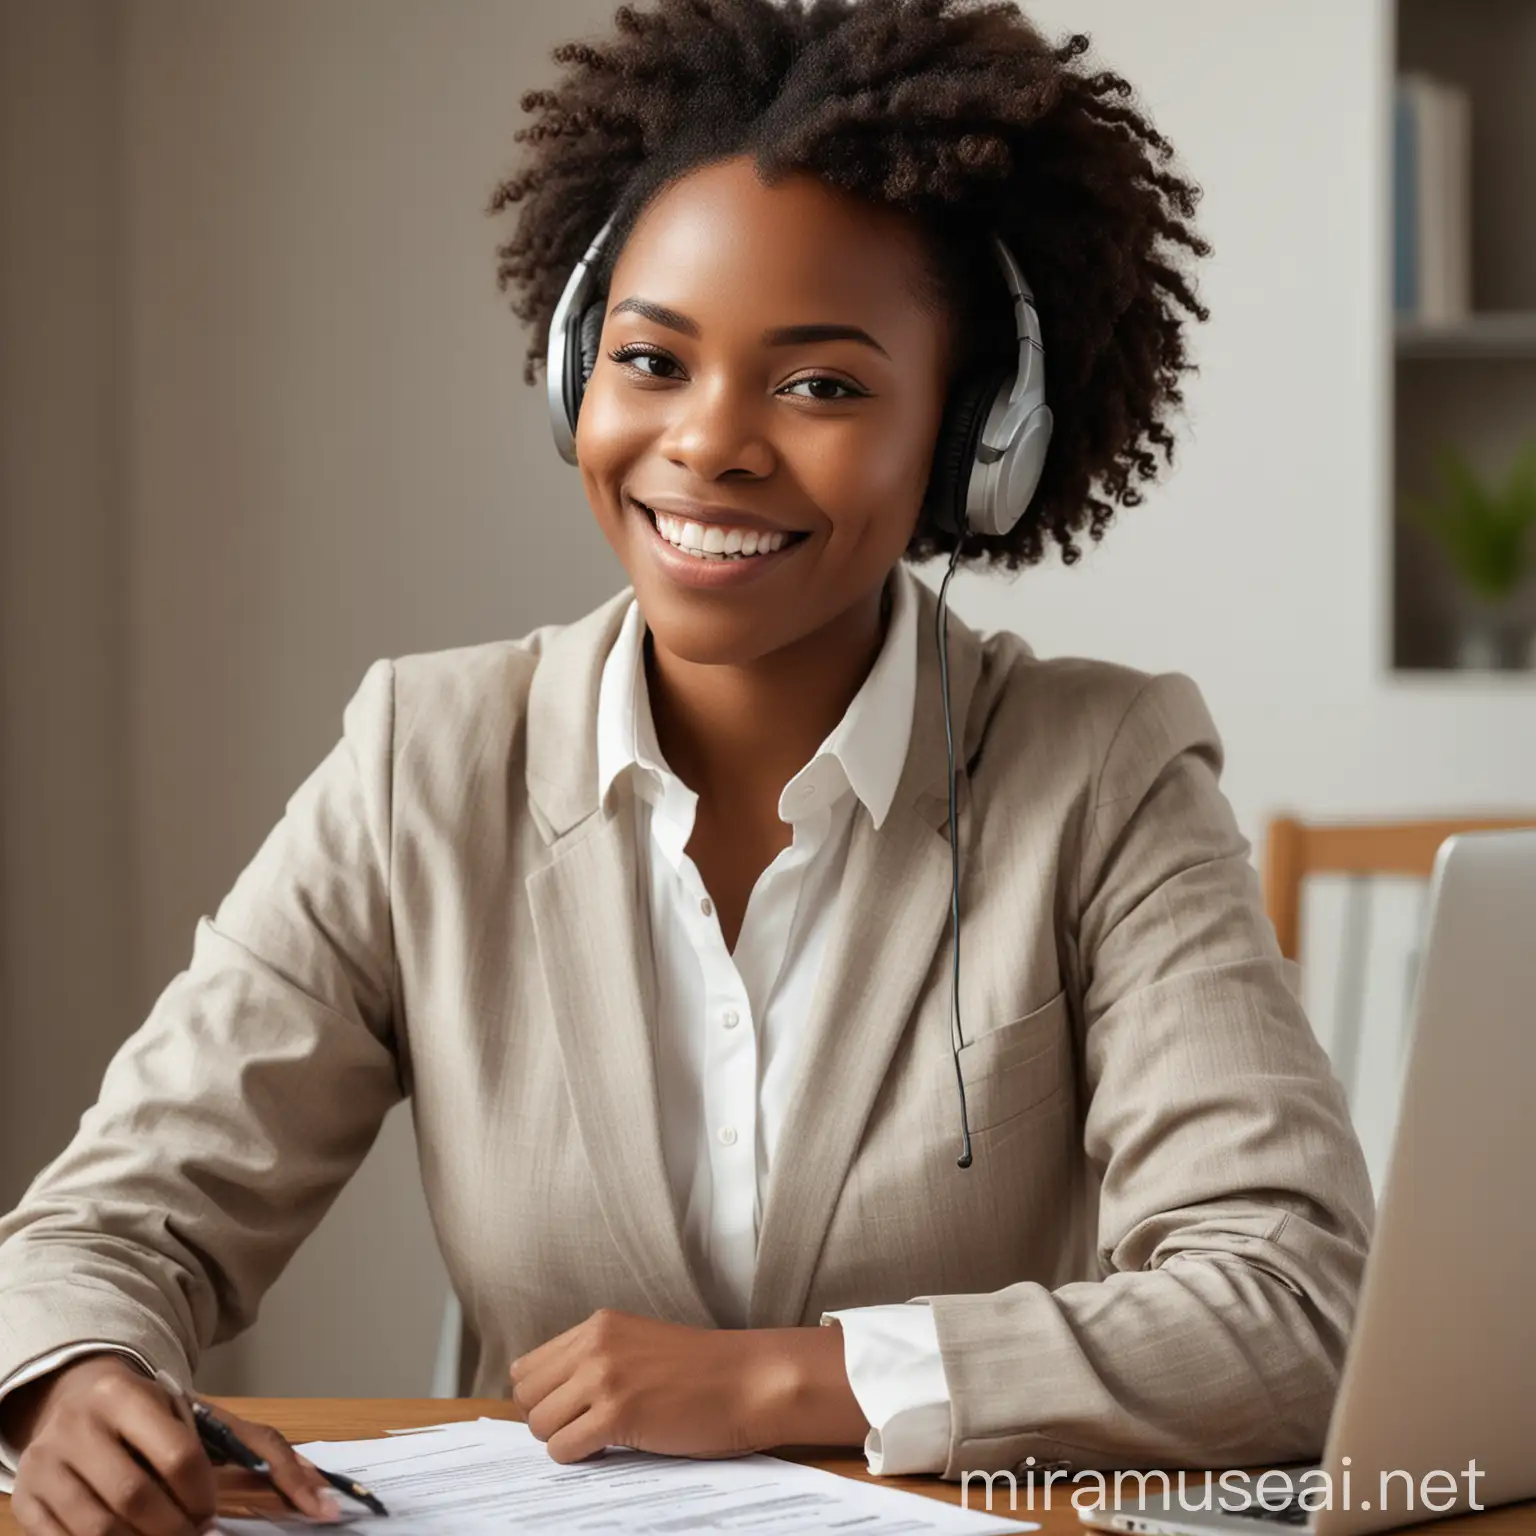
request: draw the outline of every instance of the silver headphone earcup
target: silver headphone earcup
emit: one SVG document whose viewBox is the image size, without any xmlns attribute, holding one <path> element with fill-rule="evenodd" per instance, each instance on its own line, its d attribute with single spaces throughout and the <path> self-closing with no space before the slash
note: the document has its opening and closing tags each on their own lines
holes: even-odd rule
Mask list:
<svg viewBox="0 0 1536 1536">
<path fill-rule="evenodd" d="M 940 530 L 956 535 L 975 530 L 966 517 L 977 447 L 998 392 L 1011 375 L 1011 369 L 997 365 L 990 370 L 961 379 L 950 390 L 936 443 L 924 507 Z"/>
<path fill-rule="evenodd" d="M 1051 410 L 1042 402 L 1025 418 L 1007 451 L 974 465 L 968 488 L 967 521 L 972 531 L 994 537 L 1004 536 L 1016 526 L 1031 503 L 1043 470 L 1053 423 Z M 1006 389 L 999 391 L 998 401 L 1006 402 Z M 1006 407 L 998 403 L 999 414 Z"/>
<path fill-rule="evenodd" d="M 589 293 L 593 285 L 592 273 L 612 223 L 611 219 L 602 226 L 568 277 L 551 319 L 546 348 L 548 405 L 550 421 L 558 452 L 567 463 L 576 464 L 575 429 L 583 388 L 597 353 L 596 333 L 590 335 L 590 344 L 584 352 L 591 330 Z M 600 310 L 595 332 L 601 330 Z"/>
<path fill-rule="evenodd" d="M 575 437 L 584 390 L 596 365 L 605 310 L 603 300 L 586 304 L 575 322 L 568 321 L 558 350 L 561 364 L 560 420 L 554 425 L 557 446 L 568 463 L 576 464 Z"/>
</svg>

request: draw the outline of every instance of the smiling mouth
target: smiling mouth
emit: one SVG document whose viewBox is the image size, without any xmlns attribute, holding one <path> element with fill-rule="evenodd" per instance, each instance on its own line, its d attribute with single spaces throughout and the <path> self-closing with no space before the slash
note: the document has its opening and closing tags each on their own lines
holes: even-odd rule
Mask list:
<svg viewBox="0 0 1536 1536">
<path fill-rule="evenodd" d="M 630 500 L 648 517 L 660 537 L 684 554 L 705 561 L 737 561 L 760 558 L 797 544 L 810 536 L 807 531 L 763 530 L 697 523 L 653 509 L 631 495 Z"/>
</svg>

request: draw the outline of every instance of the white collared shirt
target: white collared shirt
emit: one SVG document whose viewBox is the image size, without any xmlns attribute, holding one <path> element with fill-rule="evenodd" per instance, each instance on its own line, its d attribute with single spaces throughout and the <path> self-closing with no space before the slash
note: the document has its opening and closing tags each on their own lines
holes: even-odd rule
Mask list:
<svg viewBox="0 0 1536 1536">
<path fill-rule="evenodd" d="M 794 835 L 754 884 L 734 951 L 727 950 L 717 916 L 687 849 L 698 798 L 666 765 L 656 741 L 644 666 L 645 625 L 632 601 L 601 675 L 597 719 L 599 792 L 604 802 L 621 773 L 635 775 L 635 836 L 648 903 L 658 992 L 654 1044 L 666 1166 L 688 1260 L 714 1315 L 728 1326 L 745 1326 L 763 1201 L 801 1054 L 803 1025 L 820 968 L 858 803 L 879 828 L 891 807 L 911 735 L 918 643 L 915 595 L 897 574 L 886 638 L 876 663 L 836 728 L 780 794 L 779 813 Z M 924 1302 L 837 1310 L 821 1318 L 840 1322 L 849 1383 L 871 1427 L 864 1446 L 872 1474 L 941 1472 L 947 1460 L 952 1415 L 931 1308 Z M 0 1381 L 0 1397 L 80 1355 L 114 1349 L 152 1376 L 150 1363 L 122 1345 L 93 1339 L 52 1351 Z M 0 1493 L 11 1487 L 17 1457 L 0 1438 Z"/>
<path fill-rule="evenodd" d="M 858 805 L 881 827 L 893 801 L 911 735 L 917 672 L 917 607 L 908 583 L 896 578 L 885 641 L 872 669 L 837 726 L 780 793 L 778 816 L 792 828 L 792 844 L 779 852 L 753 885 L 734 950 L 729 950 L 698 868 L 685 851 L 693 829 L 698 797 L 666 764 L 657 742 L 646 682 L 644 617 L 632 601 L 602 672 L 598 702 L 598 789 L 604 805 L 621 774 L 634 776 L 634 834 L 649 911 L 657 989 L 654 1045 L 664 1156 L 686 1255 L 712 1313 L 726 1326 L 746 1326 L 764 1197 L 802 1054 L 804 1024 L 822 962 Z M 940 1472 L 947 1460 L 951 1409 L 930 1307 L 916 1303 L 841 1310 L 823 1317 L 841 1322 L 849 1382 L 872 1428 L 865 1444 L 872 1473 Z"/>
</svg>

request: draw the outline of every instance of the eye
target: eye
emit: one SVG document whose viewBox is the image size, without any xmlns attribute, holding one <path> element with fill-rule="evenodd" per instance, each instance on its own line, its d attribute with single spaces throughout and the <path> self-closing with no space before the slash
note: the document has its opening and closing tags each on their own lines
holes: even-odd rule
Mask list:
<svg viewBox="0 0 1536 1536">
<path fill-rule="evenodd" d="M 639 344 L 631 343 L 614 349 L 607 354 L 610 360 L 628 368 L 642 377 L 659 378 L 668 377 L 636 366 L 638 359 L 645 359 L 675 367 L 677 361 L 663 351 Z"/>
<path fill-rule="evenodd" d="M 829 375 L 813 375 L 796 380 L 784 388 L 791 391 L 802 385 L 830 385 L 847 392 L 841 395 L 815 394 L 799 397 L 808 399 L 830 403 L 853 398 L 862 398 L 867 392 L 857 388 L 845 380 Z"/>
</svg>

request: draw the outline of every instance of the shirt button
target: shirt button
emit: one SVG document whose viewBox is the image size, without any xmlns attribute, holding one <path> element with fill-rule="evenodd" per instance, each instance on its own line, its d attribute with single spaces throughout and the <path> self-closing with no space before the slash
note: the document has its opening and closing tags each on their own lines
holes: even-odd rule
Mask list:
<svg viewBox="0 0 1536 1536">
<path fill-rule="evenodd" d="M 733 1009 L 729 1009 L 724 1012 L 722 1022 L 726 1028 L 733 1028 L 737 1026 L 740 1021 L 739 1013 Z"/>
<path fill-rule="evenodd" d="M 737 1133 L 734 1127 L 728 1125 L 720 1127 L 718 1134 L 718 1138 L 723 1145 L 730 1146 L 735 1145 L 737 1138 Z"/>
<path fill-rule="evenodd" d="M 709 897 L 704 897 L 700 904 L 700 910 L 705 917 L 711 916 L 713 912 L 713 905 Z"/>
</svg>

